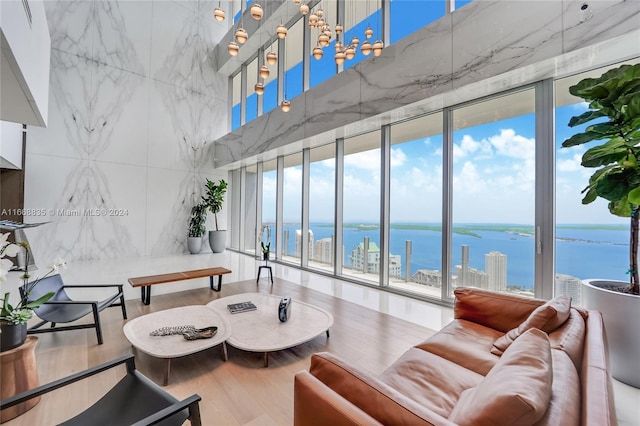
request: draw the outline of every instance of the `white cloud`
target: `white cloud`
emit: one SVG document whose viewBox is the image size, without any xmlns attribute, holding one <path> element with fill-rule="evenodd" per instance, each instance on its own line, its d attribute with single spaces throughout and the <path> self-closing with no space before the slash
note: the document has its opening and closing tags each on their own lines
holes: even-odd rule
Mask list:
<svg viewBox="0 0 640 426">
<path fill-rule="evenodd" d="M 471 135 L 464 134 L 459 144 L 454 144 L 453 151 L 454 161 L 461 159 L 473 154 L 475 158 L 479 154 L 483 157 L 490 157 L 492 154 L 491 145 L 484 139 L 480 141 L 476 141 Z"/>
<path fill-rule="evenodd" d="M 581 162 L 582 154 L 574 154 L 572 158 L 558 161 L 557 166 L 557 171 L 562 172 L 576 172 L 582 170 Z"/>
<path fill-rule="evenodd" d="M 526 160 L 535 158 L 535 139 L 517 135 L 513 129 L 501 129 L 499 135 L 492 136 L 488 139 L 492 146 L 496 148 L 498 154 L 514 158 L 522 159 Z"/>
<path fill-rule="evenodd" d="M 332 169 L 335 169 L 335 159 L 333 158 L 329 159 L 328 159 L 320 161 L 319 164 L 320 164 L 325 167 Z"/>
<path fill-rule="evenodd" d="M 380 166 L 380 150 L 371 150 L 367 151 L 361 152 L 355 154 L 345 155 L 344 160 L 345 166 L 349 166 L 362 169 L 369 170 L 379 170 Z"/>
<path fill-rule="evenodd" d="M 397 167 L 402 166 L 406 162 L 407 158 L 406 154 L 399 148 L 396 149 L 392 148 L 391 150 L 391 154 L 390 163 L 391 167 Z"/>
</svg>

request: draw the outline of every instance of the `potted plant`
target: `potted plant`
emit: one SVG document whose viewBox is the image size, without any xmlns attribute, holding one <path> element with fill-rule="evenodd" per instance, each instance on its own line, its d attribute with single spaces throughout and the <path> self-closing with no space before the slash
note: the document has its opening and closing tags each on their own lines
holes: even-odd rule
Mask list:
<svg viewBox="0 0 640 426">
<path fill-rule="evenodd" d="M 637 364 L 640 354 L 640 340 L 635 329 L 640 320 L 640 300 L 638 264 L 638 241 L 640 206 L 640 167 L 638 163 L 640 152 L 640 64 L 622 66 L 605 72 L 601 77 L 584 79 L 569 89 L 570 93 L 589 102 L 589 111 L 571 118 L 569 125 L 573 127 L 599 119 L 600 121 L 587 127 L 585 131 L 572 136 L 563 142 L 562 147 L 569 147 L 602 140 L 601 144 L 590 147 L 582 156 L 582 167 L 597 168 L 589 180 L 582 203 L 588 204 L 600 197 L 608 201 L 608 208 L 612 215 L 630 218 L 629 283 L 602 279 L 583 281 L 583 304 L 602 313 L 610 348 L 613 377 L 634 387 L 640 387 L 640 369 Z"/>
<path fill-rule="evenodd" d="M 263 225 L 259 238 L 263 256 L 262 256 L 264 261 L 268 261 L 270 256 L 270 236 L 271 232 L 270 231 L 270 227 L 267 225 Z M 266 229 L 267 235 L 266 243 L 265 245 L 265 241 L 263 241 L 263 236 Z"/>
<path fill-rule="evenodd" d="M 218 225 L 217 215 L 221 210 L 227 188 L 227 183 L 223 180 L 216 182 L 207 179 L 206 184 L 206 194 L 202 198 L 203 203 L 210 212 L 214 214 L 215 227 L 215 231 L 209 231 L 209 241 L 212 252 L 216 253 L 220 253 L 224 252 L 226 244 L 226 230 L 219 230 Z"/>
<path fill-rule="evenodd" d="M 202 238 L 206 232 L 206 228 L 205 224 L 207 211 L 207 207 L 203 202 L 192 207 L 188 228 L 188 238 L 187 243 L 189 252 L 192 254 L 196 254 L 200 253 L 202 246 Z"/>
<path fill-rule="evenodd" d="M 25 250 L 26 261 L 25 272 L 21 277 L 25 290 L 24 294 L 15 306 L 10 303 L 10 292 L 5 293 L 1 300 L 0 319 L 0 351 L 3 352 L 18 347 L 25 342 L 27 334 L 27 321 L 33 317 L 33 311 L 55 295 L 52 291 L 33 301 L 28 301 L 31 292 L 42 278 L 46 277 L 66 266 L 66 262 L 60 259 L 54 263 L 48 273 L 36 280 L 29 282 L 30 276 L 28 270 L 30 251 L 29 245 L 25 242 L 19 245 L 8 243 L 7 239 L 10 234 L 6 233 L 0 236 L 0 283 L 5 281 L 7 274 L 14 262 L 4 257 L 15 257 L 21 248 Z"/>
</svg>

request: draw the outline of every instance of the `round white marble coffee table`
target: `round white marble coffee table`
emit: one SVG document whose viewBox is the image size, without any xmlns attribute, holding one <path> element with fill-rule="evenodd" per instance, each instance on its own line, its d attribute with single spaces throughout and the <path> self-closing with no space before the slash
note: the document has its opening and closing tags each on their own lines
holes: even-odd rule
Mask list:
<svg viewBox="0 0 640 426">
<path fill-rule="evenodd" d="M 223 358 L 227 361 L 227 352 L 225 342 L 230 337 L 231 329 L 229 321 L 217 312 L 202 305 L 194 305 L 175 308 L 159 311 L 138 317 L 127 322 L 123 328 L 124 334 L 134 348 L 154 357 L 166 360 L 163 385 L 167 386 L 171 359 L 188 355 L 222 344 Z M 176 326 L 192 325 L 196 328 L 202 328 L 212 326 L 218 326 L 217 332 L 212 338 L 192 340 L 187 340 L 181 335 L 157 336 L 150 336 L 149 333 L 163 327 Z"/>
<path fill-rule="evenodd" d="M 309 341 L 324 332 L 329 338 L 329 330 L 333 323 L 333 316 L 321 308 L 293 299 L 291 307 L 291 317 L 287 322 L 281 323 L 278 318 L 278 308 L 281 297 L 262 293 L 244 293 L 217 299 L 205 305 L 217 312 L 231 324 L 231 334 L 227 340 L 229 344 L 239 349 L 252 352 L 264 352 L 264 365 L 268 367 L 268 353 L 293 347 Z M 257 310 L 233 314 L 227 309 L 227 305 L 249 301 L 257 306 Z"/>
</svg>

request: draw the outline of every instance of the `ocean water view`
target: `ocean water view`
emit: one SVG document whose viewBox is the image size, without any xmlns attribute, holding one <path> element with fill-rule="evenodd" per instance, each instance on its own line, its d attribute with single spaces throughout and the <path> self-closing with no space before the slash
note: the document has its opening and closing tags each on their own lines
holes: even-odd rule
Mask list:
<svg viewBox="0 0 640 426">
<path fill-rule="evenodd" d="M 568 275 L 578 278 L 605 278 L 628 280 L 626 272 L 628 268 L 629 230 L 628 225 L 576 225 L 564 224 L 556 226 L 556 273 Z M 534 276 L 534 257 L 535 243 L 532 225 L 500 224 L 456 224 L 453 228 L 452 275 L 456 266 L 461 264 L 463 244 L 469 246 L 469 267 L 481 270 L 485 270 L 485 255 L 495 250 L 507 256 L 507 285 L 528 289 L 533 288 Z M 390 247 L 392 255 L 401 255 L 401 274 L 405 275 L 406 259 L 406 241 L 410 240 L 412 244 L 410 275 L 421 269 L 440 270 L 442 245 L 441 228 L 439 224 L 402 223 L 390 225 Z M 344 224 L 343 242 L 344 246 L 344 267 L 351 267 L 350 255 L 352 250 L 368 236 L 371 243 L 379 244 L 379 229 L 377 224 L 368 223 Z M 310 229 L 313 233 L 314 242 L 324 238 L 330 238 L 334 232 L 333 224 L 325 223 L 310 223 Z M 286 223 L 283 228 L 288 231 L 288 255 L 295 256 L 296 244 L 296 230 L 301 229 L 299 224 Z"/>
</svg>

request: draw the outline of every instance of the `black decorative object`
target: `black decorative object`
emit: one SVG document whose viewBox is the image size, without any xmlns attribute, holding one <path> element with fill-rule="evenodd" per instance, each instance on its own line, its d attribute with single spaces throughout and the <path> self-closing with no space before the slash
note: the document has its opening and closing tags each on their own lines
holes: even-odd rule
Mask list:
<svg viewBox="0 0 640 426">
<path fill-rule="evenodd" d="M 285 322 L 290 318 L 291 312 L 291 298 L 287 296 L 282 298 L 279 304 L 278 311 L 278 315 L 280 322 Z"/>
<path fill-rule="evenodd" d="M 191 325 L 184 325 L 180 326 L 169 326 L 160 328 L 149 333 L 150 336 L 158 336 L 181 335 L 187 340 L 193 340 L 209 338 L 213 337 L 217 332 L 218 327 L 214 326 L 198 329 Z"/>
</svg>

